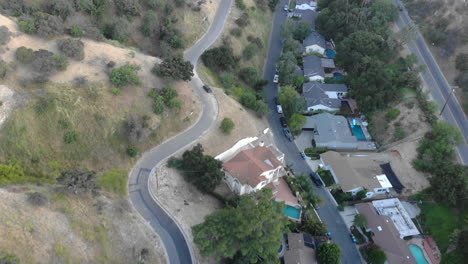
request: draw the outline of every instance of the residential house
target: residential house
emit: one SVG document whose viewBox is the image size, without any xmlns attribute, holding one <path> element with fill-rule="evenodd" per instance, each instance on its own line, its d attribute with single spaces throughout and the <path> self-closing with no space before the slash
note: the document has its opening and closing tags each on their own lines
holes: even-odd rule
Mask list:
<svg viewBox="0 0 468 264">
<path fill-rule="evenodd" d="M 307 110 L 308 112 L 320 110 L 332 111 L 336 111 L 340 110 L 342 102 L 341 99 L 350 90 L 347 86 L 343 84 L 333 84 L 314 82 L 303 83 L 303 96 L 305 99 L 307 106 Z"/>
<path fill-rule="evenodd" d="M 304 54 L 308 54 L 314 52 L 324 55 L 326 47 L 326 43 L 325 39 L 322 35 L 315 31 L 313 31 L 303 40 L 303 44 Z"/>
<path fill-rule="evenodd" d="M 315 246 L 313 237 L 307 234 L 301 233 L 288 233 L 286 241 L 286 249 L 284 255 L 284 264 L 317 264 L 315 253 Z"/>
<path fill-rule="evenodd" d="M 295 8 L 299 10 L 308 10 L 315 11 L 317 7 L 317 3 L 316 1 L 306 0 L 296 0 L 296 4 Z"/>
<path fill-rule="evenodd" d="M 365 215 L 367 219 L 367 231 L 373 233 L 372 241 L 386 253 L 388 264 L 415 264 L 417 263 L 410 250 L 408 243 L 403 239 L 406 237 L 412 236 L 420 234 L 413 222 L 399 200 L 395 198 L 357 204 L 355 206 L 359 214 Z"/>
<path fill-rule="evenodd" d="M 360 190 L 367 190 L 366 194 L 366 198 L 371 198 L 378 194 L 384 194 L 390 192 L 392 185 L 386 175 L 382 173 L 382 168 L 374 161 L 364 157 L 357 157 L 355 158 L 343 155 L 334 151 L 329 151 L 320 155 L 320 159 L 323 165 L 323 169 L 330 171 L 333 177 L 335 182 L 339 185 L 343 192 L 350 193 L 355 196 Z"/>
<path fill-rule="evenodd" d="M 313 55 L 309 56 L 303 57 L 303 71 L 304 77 L 309 79 L 309 81 L 316 81 L 323 82 L 325 78 L 325 71 L 321 63 L 321 58 L 320 58 L 315 55 Z"/>
</svg>

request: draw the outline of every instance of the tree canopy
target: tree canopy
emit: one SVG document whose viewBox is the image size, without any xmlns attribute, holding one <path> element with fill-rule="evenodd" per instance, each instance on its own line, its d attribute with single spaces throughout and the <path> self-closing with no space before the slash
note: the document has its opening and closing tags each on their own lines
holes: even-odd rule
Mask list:
<svg viewBox="0 0 468 264">
<path fill-rule="evenodd" d="M 335 243 L 323 243 L 318 246 L 317 251 L 317 258 L 321 264 L 340 264 L 341 262 L 341 248 Z"/>
<path fill-rule="evenodd" d="M 354 221 L 354 225 L 355 225 L 361 228 L 366 228 L 367 226 L 367 217 L 365 215 L 361 214 L 356 214 L 358 215 L 355 215 Z"/>
<path fill-rule="evenodd" d="M 245 195 L 241 197 L 236 207 L 229 206 L 214 213 L 206 217 L 204 222 L 193 227 L 194 240 L 203 256 L 213 256 L 218 257 L 242 259 L 243 263 L 271 263 L 277 260 L 278 252 L 283 234 L 286 230 L 286 224 L 287 220 L 282 211 L 282 205 L 277 203 L 272 202 L 272 193 L 270 188 L 265 188 L 260 191 Z"/>
<path fill-rule="evenodd" d="M 289 127 L 291 131 L 294 135 L 298 135 L 301 133 L 302 129 L 302 128 L 306 122 L 306 117 L 300 114 L 294 113 L 293 113 L 289 121 Z"/>
<path fill-rule="evenodd" d="M 194 75 L 193 70 L 193 66 L 190 62 L 183 59 L 181 55 L 170 57 L 163 60 L 162 64 L 156 64 L 152 71 L 157 75 L 163 77 L 169 77 L 176 80 L 180 80 L 187 81 L 191 80 L 192 76 Z"/>
<path fill-rule="evenodd" d="M 228 71 L 234 69 L 238 66 L 240 58 L 234 55 L 232 48 L 227 45 L 222 45 L 222 46 L 214 48 L 207 50 L 202 54 L 201 59 L 205 65 L 213 70 L 218 71 Z"/>
<path fill-rule="evenodd" d="M 279 100 L 283 110 L 285 117 L 289 120 L 294 113 L 303 113 L 305 109 L 305 103 L 304 99 L 300 96 L 294 88 L 290 86 L 283 86 L 280 91 L 279 94 Z"/>
</svg>

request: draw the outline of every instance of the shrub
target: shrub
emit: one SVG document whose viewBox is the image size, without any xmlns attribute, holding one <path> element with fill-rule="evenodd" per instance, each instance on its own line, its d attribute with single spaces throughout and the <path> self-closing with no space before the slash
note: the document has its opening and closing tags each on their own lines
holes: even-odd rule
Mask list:
<svg viewBox="0 0 468 264">
<path fill-rule="evenodd" d="M 431 28 L 426 34 L 427 37 L 430 42 L 436 44 L 434 45 L 439 45 L 443 44 L 447 41 L 448 35 L 448 33 L 444 30 L 442 30 L 438 28 Z"/>
<path fill-rule="evenodd" d="M 223 87 L 227 89 L 229 89 L 233 87 L 236 79 L 235 80 L 235 76 L 229 73 L 223 73 L 220 78 L 220 81 Z"/>
<path fill-rule="evenodd" d="M 112 72 L 110 78 L 111 83 L 119 87 L 130 85 L 135 85 L 139 86 L 142 85 L 141 81 L 138 76 L 137 71 L 141 68 L 137 65 L 131 64 L 127 64 L 125 65 L 120 67 L 112 70 Z"/>
<path fill-rule="evenodd" d="M 64 141 L 66 144 L 70 144 L 75 143 L 78 139 L 78 134 L 74 131 L 68 131 L 70 132 L 66 132 L 64 136 Z"/>
<path fill-rule="evenodd" d="M 54 63 L 57 70 L 61 71 L 65 71 L 67 68 L 69 64 L 68 59 L 66 57 L 58 55 L 53 55 Z"/>
<path fill-rule="evenodd" d="M 105 38 L 120 41 L 118 42 L 124 43 L 128 40 L 129 34 L 128 27 L 128 23 L 126 20 L 122 19 L 118 19 L 116 20 L 115 20 L 111 23 L 104 25 L 102 32 Z"/>
<path fill-rule="evenodd" d="M 136 157 L 138 154 L 138 149 L 136 147 L 132 146 L 128 146 L 126 150 L 127 155 L 131 157 Z"/>
<path fill-rule="evenodd" d="M 317 248 L 317 259 L 318 259 L 320 263 L 327 264 L 337 264 L 341 263 L 341 250 L 337 243 L 321 243 Z"/>
<path fill-rule="evenodd" d="M 15 57 L 19 62 L 27 64 L 28 63 L 32 62 L 33 58 L 33 50 L 29 48 L 22 46 L 17 49 L 15 53 Z"/>
<path fill-rule="evenodd" d="M 455 64 L 457 69 L 461 71 L 467 71 L 468 69 L 468 53 L 461 53 L 456 57 Z"/>
<path fill-rule="evenodd" d="M 27 199 L 28 202 L 33 205 L 38 206 L 43 206 L 48 202 L 48 198 L 43 194 L 38 192 L 33 192 L 35 193 L 29 193 Z M 1 264 L 1 260 L 0 262 Z"/>
<path fill-rule="evenodd" d="M 98 183 L 104 190 L 115 193 L 121 196 L 125 196 L 127 192 L 127 184 L 128 174 L 127 170 L 123 169 L 111 169 L 98 179 Z"/>
<path fill-rule="evenodd" d="M 166 104 L 169 108 L 179 110 L 181 107 L 181 102 L 180 100 L 176 98 L 174 98 L 170 99 L 170 100 L 166 102 Z"/>
<path fill-rule="evenodd" d="M 183 7 L 185 4 L 186 0 L 174 0 L 175 6 L 178 7 Z"/>
<path fill-rule="evenodd" d="M 258 49 L 256 45 L 251 43 L 252 44 L 248 44 L 244 49 L 242 54 L 245 59 L 248 60 L 249 60 L 257 53 Z"/>
<path fill-rule="evenodd" d="M 59 63 L 54 57 L 54 53 L 51 52 L 46 50 L 40 49 L 38 51 L 34 51 L 31 66 L 33 70 L 39 73 L 44 75 L 48 75 L 52 73 L 57 70 L 57 63 Z"/>
<path fill-rule="evenodd" d="M 68 0 L 48 0 L 46 4 L 46 6 L 48 13 L 58 16 L 63 17 L 61 18 L 66 19 L 74 10 L 73 6 L 73 2 Z"/>
<path fill-rule="evenodd" d="M 138 0 L 114 0 L 114 3 L 116 7 L 118 15 L 122 15 L 133 16 L 138 16 L 140 11 L 140 6 Z"/>
<path fill-rule="evenodd" d="M 70 191 L 76 194 L 86 192 L 95 192 L 98 187 L 96 183 L 96 173 L 93 171 L 88 171 L 81 169 L 73 170 L 63 171 L 57 181 L 65 187 L 66 187 L 66 190 Z"/>
<path fill-rule="evenodd" d="M 49 38 L 63 34 L 64 32 L 65 27 L 63 22 L 61 18 L 54 16 L 49 15 L 44 18 L 37 18 L 37 34 L 43 37 L 48 38 Z"/>
<path fill-rule="evenodd" d="M 8 65 L 5 61 L 1 60 L 0 61 L 0 79 L 2 79 L 6 77 L 8 72 L 10 69 Z M 3 103 L 0 103 L 0 107 L 2 104 Z"/>
<path fill-rule="evenodd" d="M 11 34 L 7 27 L 5 26 L 0 26 L 0 45 L 4 45 L 5 44 L 10 40 L 10 36 Z"/>
<path fill-rule="evenodd" d="M 232 130 L 233 130 L 235 125 L 231 118 L 224 118 L 221 123 L 220 127 L 221 131 L 225 134 L 230 134 Z"/>
<path fill-rule="evenodd" d="M 1 251 L 0 252 L 0 263 L 3 264 L 20 264 L 20 260 L 16 255 L 8 253 Z"/>
<path fill-rule="evenodd" d="M 398 109 L 390 109 L 386 114 L 385 116 L 388 122 L 389 121 L 396 119 L 396 117 L 400 114 L 400 110 Z"/>
<path fill-rule="evenodd" d="M 457 77 L 456 76 L 455 82 L 462 88 L 466 90 L 468 90 L 468 71 L 460 73 Z"/>
<path fill-rule="evenodd" d="M 178 94 L 177 90 L 172 87 L 168 86 L 170 87 L 164 87 L 161 92 L 162 97 L 163 95 L 164 100 L 166 103 L 172 99 L 177 97 L 178 95 Z"/>
<path fill-rule="evenodd" d="M 239 18 L 235 20 L 235 22 L 238 26 L 242 28 L 248 25 L 250 22 L 248 13 L 244 12 Z"/>
<path fill-rule="evenodd" d="M 193 66 L 190 61 L 185 61 L 182 56 L 178 55 L 179 56 L 174 56 L 164 59 L 161 64 L 157 64 L 153 67 L 152 72 L 158 76 L 163 77 L 169 77 L 176 80 L 180 80 L 189 81 L 192 77 L 194 75 L 193 70 Z"/>
<path fill-rule="evenodd" d="M 258 81 L 257 79 L 254 85 L 255 90 L 260 91 L 262 90 L 264 86 L 268 84 L 268 80 L 260 79 Z"/>
<path fill-rule="evenodd" d="M 141 30 L 144 36 L 150 37 L 148 36 L 153 36 L 157 29 L 157 19 L 156 14 L 152 11 L 148 11 L 144 16 L 142 22 Z"/>
<path fill-rule="evenodd" d="M 394 135 L 396 140 L 400 140 L 406 137 L 406 131 L 404 129 L 400 127 L 396 127 L 395 130 Z"/>
<path fill-rule="evenodd" d="M 257 71 L 253 68 L 251 67 L 247 67 L 249 68 L 244 68 L 239 72 L 239 76 L 242 80 L 248 84 L 253 85 L 256 81 L 258 77 Z"/>
<path fill-rule="evenodd" d="M 235 56 L 231 47 L 227 45 L 222 45 L 222 46 L 215 48 L 210 49 L 204 52 L 201 57 L 204 64 L 209 68 L 216 71 L 228 71 L 237 68 L 239 61 L 239 57 Z"/>
<path fill-rule="evenodd" d="M 84 33 L 83 32 L 81 28 L 77 25 L 72 25 L 70 29 L 70 35 L 73 37 L 82 37 Z"/>
<path fill-rule="evenodd" d="M 235 3 L 237 8 L 241 9 L 239 10 L 243 10 L 247 7 L 246 6 L 243 0 L 236 0 Z"/>
<path fill-rule="evenodd" d="M 25 19 L 20 19 L 18 23 L 18 24 L 20 31 L 21 31 L 28 34 L 33 34 L 37 32 L 37 26 L 35 22 L 32 18 L 29 18 Z"/>
<path fill-rule="evenodd" d="M 236 27 L 237 28 L 234 28 L 230 30 L 230 34 L 237 37 L 241 37 L 242 33 L 242 30 L 240 28 Z"/>
<path fill-rule="evenodd" d="M 57 44 L 58 48 L 61 52 L 67 56 L 76 60 L 83 60 L 85 55 L 84 52 L 84 44 L 82 41 L 73 39 L 59 39 L 61 40 L 57 40 Z"/>
<path fill-rule="evenodd" d="M 164 101 L 162 96 L 158 95 L 154 98 L 153 108 L 153 112 L 158 115 L 163 113 L 164 109 Z"/>
<path fill-rule="evenodd" d="M 248 41 L 254 44 L 260 49 L 262 49 L 263 48 L 263 44 L 261 39 L 259 37 L 255 37 L 251 35 L 250 34 L 247 38 Z"/>
</svg>

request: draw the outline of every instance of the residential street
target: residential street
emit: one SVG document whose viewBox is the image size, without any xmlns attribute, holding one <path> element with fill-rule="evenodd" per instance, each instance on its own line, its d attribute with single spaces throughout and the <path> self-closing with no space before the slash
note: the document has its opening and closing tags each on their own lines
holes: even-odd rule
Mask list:
<svg viewBox="0 0 468 264">
<path fill-rule="evenodd" d="M 153 197 L 149 188 L 150 171 L 160 163 L 178 152 L 183 151 L 209 130 L 216 119 L 218 112 L 218 108 L 216 100 L 213 94 L 207 94 L 202 88 L 203 83 L 198 76 L 195 69 L 195 75 L 190 82 L 194 90 L 198 95 L 203 107 L 199 120 L 191 127 L 183 132 L 145 153 L 138 161 L 130 173 L 129 180 L 129 196 L 132 203 L 135 208 L 161 238 L 170 264 L 183 264 L 196 263 L 193 252 L 191 243 L 188 243 L 185 235 L 175 220 L 161 206 Z M 185 58 L 190 61 L 195 65 L 203 51 L 211 46 L 221 33 L 229 11 L 232 4 L 232 0 L 221 0 L 217 13 L 207 33 L 191 48 L 185 52 Z"/>
<path fill-rule="evenodd" d="M 292 165 L 294 172 L 299 173 L 303 172 L 308 175 L 311 171 L 306 162 L 302 159 L 296 146 L 293 142 L 289 142 L 283 133 L 279 120 L 280 115 L 276 113 L 276 106 L 274 102 L 274 97 L 276 97 L 278 92 L 277 85 L 271 82 L 275 72 L 275 65 L 280 56 L 281 48 L 280 28 L 286 18 L 283 8 L 289 1 L 283 0 L 278 4 L 274 21 L 270 43 L 264 75 L 264 79 L 269 80 L 269 84 L 265 87 L 267 101 L 270 111 L 268 118 L 269 123 L 275 138 L 276 145 L 285 155 L 286 163 Z M 342 264 L 354 264 L 361 263 L 361 258 L 357 248 L 350 238 L 348 230 L 336 207 L 327 193 L 324 189 L 316 189 L 316 192 L 322 197 L 323 203 L 317 211 L 320 217 L 326 224 L 329 230 L 332 234 L 332 240 L 340 245 L 342 251 Z"/>
<path fill-rule="evenodd" d="M 408 45 L 410 51 L 418 57 L 419 64 L 427 65 L 427 69 L 422 74 L 423 80 L 431 89 L 431 94 L 435 101 L 442 107 L 449 95 L 452 87 L 448 83 L 426 44 L 424 39 L 418 31 L 417 39 Z M 468 165 L 468 121 L 463 111 L 461 106 L 454 95 L 451 96 L 442 116 L 444 120 L 457 127 L 462 131 L 465 139 L 465 144 L 458 147 L 458 153 L 463 164 Z M 397 24 L 400 29 L 406 25 L 412 23 L 407 11 L 402 4 L 400 0 L 395 0 L 396 3 L 403 8 L 398 19 Z"/>
</svg>

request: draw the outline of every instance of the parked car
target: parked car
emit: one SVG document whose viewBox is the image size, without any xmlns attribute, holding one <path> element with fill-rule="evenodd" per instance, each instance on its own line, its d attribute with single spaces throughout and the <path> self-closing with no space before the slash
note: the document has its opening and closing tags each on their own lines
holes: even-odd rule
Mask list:
<svg viewBox="0 0 468 264">
<path fill-rule="evenodd" d="M 283 9 L 285 11 L 289 11 L 289 6 L 287 5 L 285 5 Z"/>
<path fill-rule="evenodd" d="M 302 159 L 306 160 L 307 158 L 306 154 L 302 151 L 300 151 L 300 154 Z"/>
<path fill-rule="evenodd" d="M 275 74 L 273 79 L 273 83 L 278 83 L 279 81 L 279 75 L 277 74 Z"/>
<path fill-rule="evenodd" d="M 280 105 L 279 98 L 277 97 L 274 98 L 275 105 Z"/>
<path fill-rule="evenodd" d="M 313 172 L 314 173 L 310 173 L 309 175 L 311 179 L 317 187 L 319 187 L 323 185 L 322 181 L 319 178 L 317 174 Z"/>
<path fill-rule="evenodd" d="M 402 11 L 403 11 L 403 7 L 401 6 L 399 6 L 399 10 Z"/>
<path fill-rule="evenodd" d="M 208 93 L 212 93 L 212 91 L 211 87 L 207 85 L 203 85 L 203 89 Z"/>
<path fill-rule="evenodd" d="M 357 240 L 353 234 L 350 234 L 351 241 L 354 243 L 357 243 Z"/>
<path fill-rule="evenodd" d="M 302 14 L 298 13 L 293 13 L 292 16 L 294 18 L 301 18 L 302 16 Z"/>
<path fill-rule="evenodd" d="M 293 137 L 291 131 L 290 132 L 289 128 L 285 127 L 287 128 L 283 128 L 283 131 L 285 135 L 288 139 L 288 140 L 292 142 L 293 141 Z"/>
<path fill-rule="evenodd" d="M 280 117 L 279 119 L 282 127 L 287 127 L 287 122 L 285 118 L 286 117 Z"/>
<path fill-rule="evenodd" d="M 277 112 L 278 114 L 282 114 L 283 113 L 282 106 L 280 105 L 275 106 L 277 107 Z"/>
</svg>

